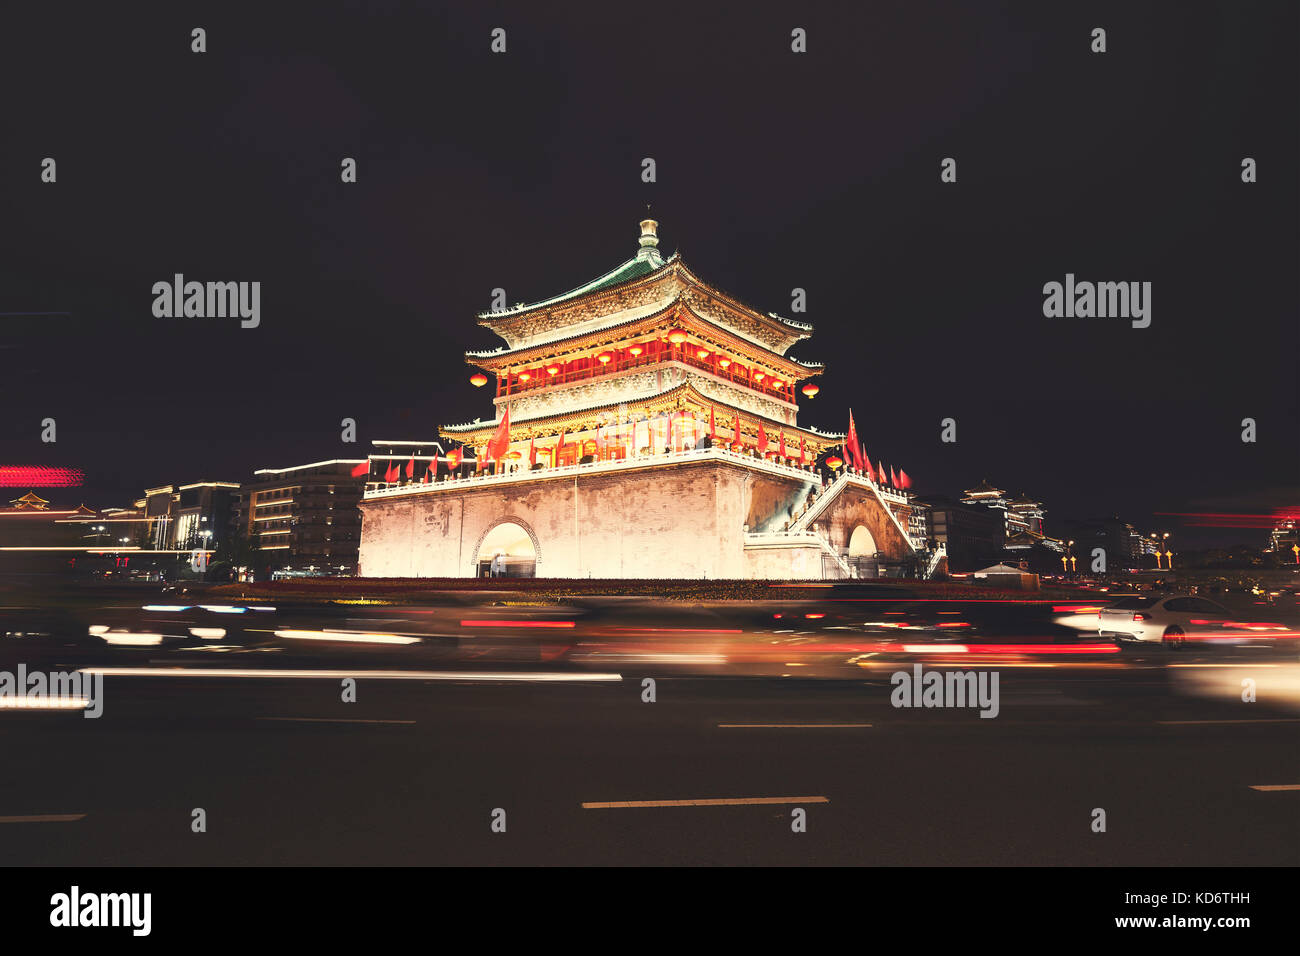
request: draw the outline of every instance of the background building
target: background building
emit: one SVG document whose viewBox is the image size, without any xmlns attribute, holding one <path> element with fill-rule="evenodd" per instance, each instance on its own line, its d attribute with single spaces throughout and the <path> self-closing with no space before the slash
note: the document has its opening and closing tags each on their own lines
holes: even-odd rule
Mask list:
<svg viewBox="0 0 1300 956">
<path fill-rule="evenodd" d="M 984 479 L 975 487 L 966 491 L 960 502 L 964 505 L 984 508 L 1001 517 L 1004 539 L 999 560 L 1010 565 L 1039 573 L 1060 573 L 1071 569 L 1068 564 L 1069 548 L 1066 541 L 1046 535 L 1043 528 L 1045 510 L 1040 502 L 1024 494 L 1008 499 L 1005 492 Z"/>
<path fill-rule="evenodd" d="M 916 500 L 928 509 L 928 537 L 937 546 L 941 546 L 946 550 L 949 571 L 967 573 L 996 564 L 1002 559 L 1006 525 L 1005 516 L 998 511 L 981 505 L 963 504 L 945 495 L 922 496 Z"/>
<path fill-rule="evenodd" d="M 367 479 L 364 472 L 355 476 L 352 471 L 367 464 L 367 459 L 337 459 L 296 466 L 257 470 L 253 480 L 240 486 L 236 522 L 239 537 L 258 553 L 254 563 L 277 576 L 342 575 L 355 573 L 361 534 L 361 515 L 358 506 Z M 250 559 L 242 558 L 235 563 L 246 565 Z"/>
<path fill-rule="evenodd" d="M 1152 568 L 1156 565 L 1154 555 L 1156 543 L 1135 530 L 1133 526 L 1116 516 L 1103 518 L 1083 519 L 1068 519 L 1064 522 L 1065 536 L 1074 542 L 1072 551 L 1078 557 L 1081 571 L 1091 569 L 1094 549 L 1101 549 L 1105 551 L 1107 571 L 1135 568 Z"/>
</svg>

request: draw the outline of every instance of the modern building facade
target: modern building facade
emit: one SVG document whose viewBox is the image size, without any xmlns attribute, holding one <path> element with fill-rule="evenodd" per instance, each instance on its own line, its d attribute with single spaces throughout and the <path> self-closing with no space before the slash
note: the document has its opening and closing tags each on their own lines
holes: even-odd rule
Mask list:
<svg viewBox="0 0 1300 956">
<path fill-rule="evenodd" d="M 968 573 L 999 563 L 1002 559 L 1005 540 L 1005 517 L 999 513 L 981 505 L 964 504 L 946 496 L 936 495 L 921 498 L 918 502 L 925 507 L 928 518 L 928 536 L 934 545 L 945 549 L 950 572 Z"/>
<path fill-rule="evenodd" d="M 240 486 L 236 525 L 239 535 L 257 548 L 259 565 L 268 567 L 275 576 L 342 575 L 355 573 L 360 540 L 361 516 L 358 506 L 366 481 L 365 473 L 354 475 L 359 466 L 366 466 L 366 459 L 336 459 L 289 467 L 260 469 L 254 473 L 254 479 Z"/>
<path fill-rule="evenodd" d="M 240 485 L 236 482 L 214 481 L 201 481 L 177 486 L 167 485 L 145 490 L 144 512 L 149 521 L 152 547 L 160 549 L 185 550 L 215 550 L 230 532 Z"/>
</svg>

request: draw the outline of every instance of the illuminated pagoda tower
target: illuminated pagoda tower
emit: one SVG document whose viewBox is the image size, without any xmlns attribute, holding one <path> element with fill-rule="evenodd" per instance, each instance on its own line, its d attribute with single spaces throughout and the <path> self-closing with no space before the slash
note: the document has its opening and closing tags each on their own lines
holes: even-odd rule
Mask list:
<svg viewBox="0 0 1300 956">
<path fill-rule="evenodd" d="M 798 424 L 798 396 L 814 397 L 823 367 L 786 354 L 813 332 L 811 326 L 752 308 L 699 279 L 677 255 L 662 257 L 655 220 L 645 219 L 636 254 L 609 272 L 562 295 L 477 316 L 505 344 L 495 350 L 466 353 L 475 386 L 494 385 L 494 418 L 439 429 L 452 461 L 442 459 L 437 476 L 373 467 L 362 506 L 361 574 L 368 576 L 458 576 L 497 573 L 554 577 L 769 578 L 848 577 L 863 570 L 862 559 L 897 563 L 916 557 L 918 543 L 908 535 L 908 497 L 860 475 L 843 473 L 827 488 L 825 461 L 845 437 Z"/>
<path fill-rule="evenodd" d="M 473 446 L 482 461 L 509 468 L 524 466 L 531 447 L 543 465 L 572 465 L 583 459 L 614 460 L 670 448 L 678 452 L 702 442 L 712 415 L 715 442 L 756 450 L 771 458 L 780 457 L 781 435 L 785 437 L 785 460 L 798 461 L 801 441 L 806 464 L 841 438 L 797 427 L 796 389 L 823 370 L 821 365 L 787 357 L 786 351 L 813 331 L 809 325 L 757 312 L 701 282 L 676 255 L 665 261 L 658 250 L 657 222 L 647 219 L 641 223 L 640 252 L 614 270 L 562 296 L 501 312 L 480 314 L 478 321 L 508 343 L 495 351 L 467 353 L 467 361 L 495 380 L 495 421 L 444 427 L 442 437 Z M 495 457 L 487 447 L 508 408 L 510 416 L 508 447 Z"/>
</svg>

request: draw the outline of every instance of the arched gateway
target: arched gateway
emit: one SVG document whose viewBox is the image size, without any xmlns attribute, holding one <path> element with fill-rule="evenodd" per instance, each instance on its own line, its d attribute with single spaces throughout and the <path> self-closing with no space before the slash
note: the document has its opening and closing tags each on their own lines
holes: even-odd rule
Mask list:
<svg viewBox="0 0 1300 956">
<path fill-rule="evenodd" d="M 535 577 L 538 557 L 538 549 L 534 531 L 516 519 L 502 519 L 489 528 L 480 540 L 475 553 L 475 574 L 479 577 Z"/>
<path fill-rule="evenodd" d="M 848 547 L 848 553 L 850 558 L 863 557 L 874 557 L 878 550 L 875 540 L 870 531 L 863 525 L 857 525 L 853 530 L 850 537 Z"/>
</svg>

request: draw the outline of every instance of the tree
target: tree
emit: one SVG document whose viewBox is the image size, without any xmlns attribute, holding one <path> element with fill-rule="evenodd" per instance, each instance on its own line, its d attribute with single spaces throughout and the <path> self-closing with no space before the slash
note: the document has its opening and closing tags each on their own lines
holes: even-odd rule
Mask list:
<svg viewBox="0 0 1300 956">
<path fill-rule="evenodd" d="M 242 529 L 236 529 L 219 541 L 213 555 L 211 570 L 232 575 L 240 569 L 252 570 L 257 577 L 262 577 L 267 565 L 267 556 L 263 554 L 257 540 L 246 535 Z"/>
</svg>

